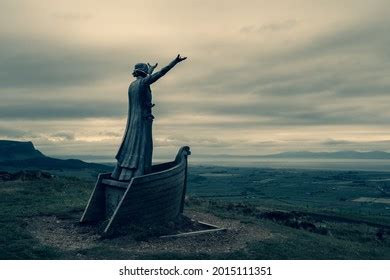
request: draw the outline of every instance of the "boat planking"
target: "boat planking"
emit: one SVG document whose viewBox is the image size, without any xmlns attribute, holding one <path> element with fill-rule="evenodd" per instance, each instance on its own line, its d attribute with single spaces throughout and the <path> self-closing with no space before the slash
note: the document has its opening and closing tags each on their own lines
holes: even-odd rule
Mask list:
<svg viewBox="0 0 390 280">
<path fill-rule="evenodd" d="M 188 157 L 191 153 L 188 145 L 180 148 L 174 161 L 153 165 L 151 173 L 142 176 L 134 177 L 128 182 L 118 181 L 111 178 L 111 173 L 99 174 L 96 184 L 80 221 L 82 223 L 108 220 L 108 223 L 103 232 L 108 233 L 118 226 L 135 223 L 136 224 L 159 224 L 177 219 L 183 211 L 186 190 L 187 176 Z"/>
</svg>

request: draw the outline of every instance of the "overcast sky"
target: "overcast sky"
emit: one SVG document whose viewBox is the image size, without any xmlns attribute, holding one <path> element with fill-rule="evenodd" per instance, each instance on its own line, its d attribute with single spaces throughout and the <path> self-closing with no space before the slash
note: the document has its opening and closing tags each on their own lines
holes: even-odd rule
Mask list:
<svg viewBox="0 0 390 280">
<path fill-rule="evenodd" d="M 194 1 L 133 1 L 127 0 L 105 1 L 0 0 L 0 139 L 32 140 L 40 150 L 49 155 L 71 155 L 90 154 L 114 156 L 122 138 L 127 116 L 127 88 L 132 79 L 132 66 L 138 62 L 166 64 L 179 53 L 189 58 L 152 86 L 155 118 L 153 131 L 156 156 L 174 153 L 180 145 L 189 144 L 195 154 L 263 154 L 296 150 L 326 151 L 345 150 L 390 150 L 390 6 L 388 0 L 316 0 L 253 1 L 249 0 Z"/>
</svg>

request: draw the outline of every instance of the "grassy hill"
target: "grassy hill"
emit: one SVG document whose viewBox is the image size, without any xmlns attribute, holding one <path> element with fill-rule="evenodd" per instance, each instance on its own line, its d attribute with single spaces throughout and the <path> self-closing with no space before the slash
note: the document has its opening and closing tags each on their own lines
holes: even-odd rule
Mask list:
<svg viewBox="0 0 390 280">
<path fill-rule="evenodd" d="M 0 140 L 0 170 L 6 170 L 31 169 L 54 170 L 83 170 L 85 169 L 98 170 L 103 172 L 111 170 L 113 168 L 102 164 L 89 163 L 76 159 L 67 159 L 67 160 L 48 157 L 35 148 L 32 142 L 22 142 L 16 141 Z"/>
<path fill-rule="evenodd" d="M 45 157 L 40 151 L 36 150 L 32 142 L 9 141 L 7 140 L 0 140 L 0 161 L 9 160 L 21 160 L 35 158 L 43 158 Z"/>
<path fill-rule="evenodd" d="M 71 169 L 83 169 L 87 168 L 96 169 L 107 170 L 111 170 L 112 168 L 105 165 L 94 163 L 88 163 L 80 160 L 74 159 L 69 159 L 65 160 L 48 157 L 41 157 L 37 158 L 32 158 L 21 160 L 8 160 L 0 162 L 0 167 L 11 167 L 23 169 L 27 168 L 42 169 L 46 170 Z"/>
<path fill-rule="evenodd" d="M 184 214 L 195 219 L 215 224 L 227 228 L 227 232 L 176 239 L 163 240 L 153 236 L 129 231 L 129 235 L 106 238 L 99 235 L 99 228 L 91 225 L 81 226 L 78 222 L 94 185 L 93 181 L 80 178 L 60 176 L 56 178 L 31 181 L 0 182 L 0 258 L 5 259 L 390 259 L 390 204 L 370 202 L 355 202 L 357 198 L 366 197 L 380 198 L 381 194 L 377 189 L 378 184 L 388 189 L 390 174 L 378 172 L 318 171 L 300 170 L 191 166 L 189 170 L 188 195 Z"/>
</svg>

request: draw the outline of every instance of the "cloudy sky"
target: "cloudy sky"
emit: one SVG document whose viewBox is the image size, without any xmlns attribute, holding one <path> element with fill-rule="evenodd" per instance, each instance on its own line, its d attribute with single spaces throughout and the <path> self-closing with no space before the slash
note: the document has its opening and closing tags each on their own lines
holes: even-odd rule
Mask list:
<svg viewBox="0 0 390 280">
<path fill-rule="evenodd" d="M 32 140 L 40 150 L 49 155 L 114 155 L 122 138 L 127 116 L 127 87 L 131 80 L 132 65 L 139 62 L 166 64 L 178 53 L 190 57 L 153 86 L 154 110 L 154 140 L 156 156 L 166 155 L 176 151 L 177 147 L 184 144 L 190 145 L 195 154 L 263 154 L 296 150 L 326 151 L 345 150 L 390 150 L 390 6 L 388 0 L 316 0 L 276 0 L 272 1 L 252 0 L 132 1 L 74 0 L 62 1 L 40 0 L 0 0 L 0 139 Z"/>
</svg>

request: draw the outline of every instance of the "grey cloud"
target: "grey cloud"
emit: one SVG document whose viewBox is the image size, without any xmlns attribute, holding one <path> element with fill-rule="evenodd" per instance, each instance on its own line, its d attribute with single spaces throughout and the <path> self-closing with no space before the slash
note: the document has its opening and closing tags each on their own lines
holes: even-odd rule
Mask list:
<svg viewBox="0 0 390 280">
<path fill-rule="evenodd" d="M 327 90 L 333 91 L 341 95 L 350 95 L 355 93 L 382 95 L 388 94 L 390 87 L 389 83 L 383 82 L 379 84 L 372 79 L 386 79 L 390 73 L 390 56 L 387 50 L 390 41 L 387 32 L 390 21 L 362 22 L 345 28 L 341 30 L 330 31 L 325 34 L 321 33 L 306 42 L 287 48 L 277 48 L 271 53 L 254 52 L 247 57 L 252 60 L 240 66 L 227 67 L 221 71 L 220 69 L 212 71 L 201 77 L 202 84 L 198 90 L 214 91 L 215 94 L 222 94 L 228 92 L 258 92 L 262 94 L 297 95 L 308 93 L 314 94 Z M 188 82 L 186 86 L 193 87 L 197 86 L 196 82 Z"/>
<path fill-rule="evenodd" d="M 99 135 L 101 136 L 116 137 L 114 138 L 121 137 L 122 137 L 123 133 L 121 133 L 113 131 L 105 131 L 103 132 L 99 132 Z"/>
<path fill-rule="evenodd" d="M 75 140 L 75 134 L 72 132 L 60 132 L 52 134 L 50 136 L 55 138 L 59 138 L 63 140 L 71 141 Z"/>
<path fill-rule="evenodd" d="M 0 104 L 0 118 L 3 119 L 13 120 L 24 119 L 48 120 L 59 119 L 71 119 L 90 118 L 95 117 L 99 118 L 104 117 L 122 117 L 127 114 L 126 105 L 116 101 L 107 100 L 105 101 L 97 101 L 93 102 L 89 100 L 84 100 L 76 101 L 60 99 L 48 99 L 43 102 L 39 100 L 27 100 L 23 103 L 17 104 L 14 103 L 10 104 Z"/>
<path fill-rule="evenodd" d="M 233 143 L 219 139 L 215 137 L 188 137 L 181 135 L 175 134 L 177 135 L 170 136 L 166 138 L 158 138 L 154 140 L 154 144 L 159 147 L 168 146 L 179 146 L 188 145 L 192 146 L 213 147 L 217 147 L 219 148 L 232 146 Z"/>
<path fill-rule="evenodd" d="M 241 33 L 259 33 L 268 31 L 275 32 L 279 31 L 288 30 L 295 27 L 297 25 L 298 21 L 294 19 L 291 19 L 280 22 L 271 23 L 258 26 L 254 25 L 249 25 L 243 26 L 240 30 Z"/>
<path fill-rule="evenodd" d="M 384 55 L 388 58 L 386 47 L 384 47 L 390 43 L 390 38 L 386 35 L 388 31 L 388 27 L 390 23 L 388 19 L 374 19 L 370 21 L 365 21 L 348 26 L 342 27 L 338 30 L 319 35 L 310 42 L 294 51 L 294 56 L 302 55 L 304 56 L 311 55 L 332 53 L 338 51 L 344 54 L 348 54 L 355 53 L 364 55 L 367 51 L 369 54 Z M 374 52 L 381 52 L 379 53 L 372 53 Z"/>
<path fill-rule="evenodd" d="M 2 47 L 0 50 L 0 88 L 28 88 L 32 90 L 38 88 L 48 88 L 65 87 L 79 85 L 95 84 L 116 76 L 123 76 L 127 71 L 130 76 L 130 61 L 136 61 L 136 57 L 141 57 L 140 49 L 122 46 L 118 47 L 102 47 L 96 46 L 92 48 L 88 48 L 80 46 L 56 42 L 43 38 L 27 38 L 21 37 L 3 36 L 2 41 Z M 147 49 L 142 50 L 147 53 Z"/>
<path fill-rule="evenodd" d="M 354 103 L 348 104 L 338 103 L 326 106 L 322 105 L 329 103 L 336 97 L 327 95 L 320 98 L 292 99 L 288 103 L 278 101 L 277 99 L 264 101 L 260 98 L 252 97 L 242 104 L 233 105 L 222 101 L 216 103 L 192 102 L 189 104 L 183 103 L 178 106 L 174 106 L 170 103 L 160 102 L 157 107 L 156 112 L 156 117 L 163 117 L 171 115 L 197 115 L 201 113 L 212 116 L 225 116 L 225 121 L 211 119 L 203 123 L 191 124 L 191 126 L 201 125 L 205 127 L 212 126 L 221 128 L 230 126 L 231 128 L 242 127 L 270 126 L 313 125 L 340 125 L 357 124 L 361 125 L 380 124 L 385 125 L 390 122 L 390 115 L 385 111 L 380 114 L 366 108 L 364 104 Z M 246 122 L 237 122 L 237 117 L 246 116 Z M 382 109 L 383 105 L 377 107 Z"/>
<path fill-rule="evenodd" d="M 212 115 L 253 116 L 253 121 L 248 122 L 247 126 L 255 126 L 259 124 L 278 125 L 342 125 L 353 124 L 370 125 L 374 124 L 385 125 L 389 123 L 390 117 L 384 107 L 387 99 L 389 103 L 390 84 L 387 79 L 390 74 L 390 67 L 388 51 L 384 52 L 384 48 L 389 42 L 387 31 L 390 21 L 375 21 L 363 22 L 317 36 L 300 46 L 281 51 L 277 49 L 274 54 L 264 56 L 260 54 L 253 57 L 260 62 L 253 61 L 241 66 L 226 67 L 223 71 L 219 69 L 210 69 L 201 77 L 193 81 L 185 81 L 179 86 L 192 92 L 200 91 L 205 97 L 204 101 L 188 105 L 182 104 L 179 109 L 168 109 L 168 105 L 163 104 L 161 111 L 167 113 L 191 111 L 201 113 L 207 113 Z M 254 95 L 253 99 L 248 99 L 246 104 L 228 105 L 223 101 L 235 96 L 248 92 Z M 207 95 L 220 96 L 222 100 L 217 104 L 213 104 L 207 101 Z M 266 117 L 266 121 L 261 121 L 262 117 Z"/>
<path fill-rule="evenodd" d="M 336 139 L 328 139 L 324 141 L 320 144 L 332 146 L 337 145 L 343 145 L 354 144 L 354 142 L 352 141 Z"/>
<path fill-rule="evenodd" d="M 0 138 L 12 139 L 29 140 L 35 140 L 40 138 L 41 136 L 40 134 L 33 131 L 33 129 L 17 129 L 4 126 L 0 126 Z"/>
<path fill-rule="evenodd" d="M 31 136 L 31 134 L 25 131 L 16 129 L 1 127 L 0 128 L 0 136 L 4 137 L 13 138 L 21 138 L 27 136 Z"/>
<path fill-rule="evenodd" d="M 56 12 L 58 13 L 53 13 L 52 16 L 56 19 L 68 21 L 86 21 L 91 19 L 92 18 L 93 18 L 92 14 L 84 13 L 70 13 Z"/>
</svg>

